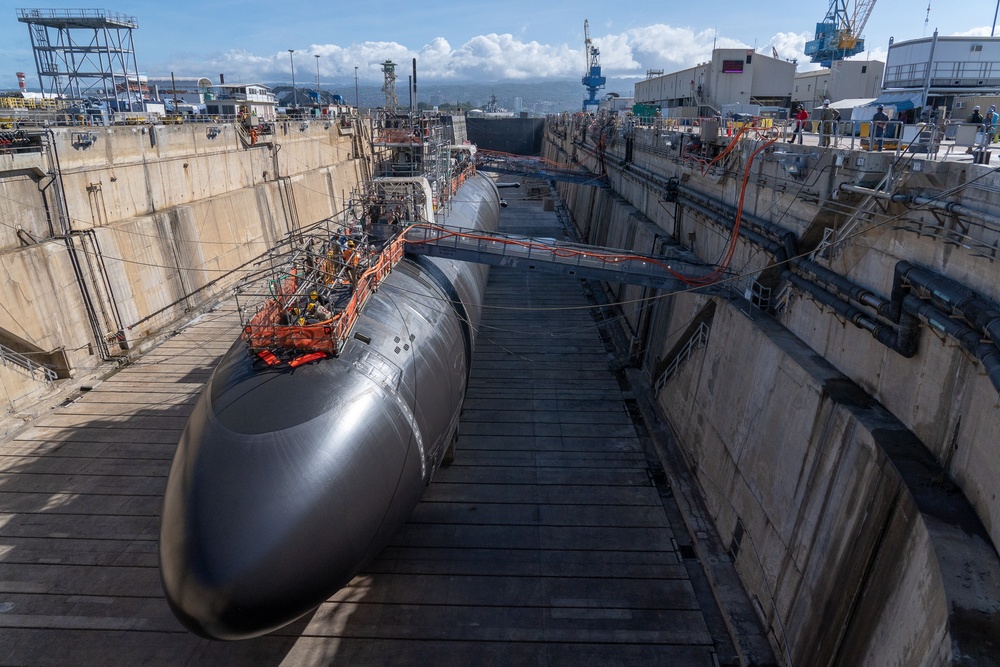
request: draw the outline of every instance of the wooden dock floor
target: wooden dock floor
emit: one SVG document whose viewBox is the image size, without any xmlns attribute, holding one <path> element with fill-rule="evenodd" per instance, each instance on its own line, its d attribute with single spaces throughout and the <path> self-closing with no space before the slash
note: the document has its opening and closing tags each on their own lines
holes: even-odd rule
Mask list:
<svg viewBox="0 0 1000 667">
<path fill-rule="evenodd" d="M 407 525 L 369 568 L 307 618 L 263 638 L 235 643 L 208 642 L 186 632 L 172 616 L 161 594 L 156 556 L 160 500 L 173 451 L 193 403 L 217 360 L 239 333 L 231 305 L 211 313 L 88 392 L 55 409 L 0 447 L 0 665 L 524 665 L 707 665 L 733 650 L 691 579 L 691 565 L 678 552 L 666 502 L 651 481 L 647 459 L 579 280 L 494 268 L 490 279 L 454 464 L 440 470 Z M 513 198 L 501 221 L 506 232 L 559 238 L 557 215 L 522 197 Z"/>
</svg>

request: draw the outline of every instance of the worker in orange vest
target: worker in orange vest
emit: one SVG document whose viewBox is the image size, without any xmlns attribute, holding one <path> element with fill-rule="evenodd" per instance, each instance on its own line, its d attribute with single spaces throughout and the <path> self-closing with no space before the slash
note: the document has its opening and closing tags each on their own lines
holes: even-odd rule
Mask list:
<svg viewBox="0 0 1000 667">
<path fill-rule="evenodd" d="M 346 248 L 343 254 L 344 262 L 347 268 L 349 277 L 352 285 L 357 286 L 358 280 L 358 274 L 359 256 L 353 240 L 349 240 Z"/>
</svg>

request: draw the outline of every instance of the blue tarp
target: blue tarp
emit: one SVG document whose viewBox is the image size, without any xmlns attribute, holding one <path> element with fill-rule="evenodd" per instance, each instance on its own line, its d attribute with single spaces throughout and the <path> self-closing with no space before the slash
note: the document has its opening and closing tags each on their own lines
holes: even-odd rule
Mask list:
<svg viewBox="0 0 1000 667">
<path fill-rule="evenodd" d="M 922 105 L 923 92 L 897 92 L 895 93 L 885 93 L 867 106 L 876 106 L 880 104 L 894 107 L 898 113 L 921 107 Z"/>
</svg>

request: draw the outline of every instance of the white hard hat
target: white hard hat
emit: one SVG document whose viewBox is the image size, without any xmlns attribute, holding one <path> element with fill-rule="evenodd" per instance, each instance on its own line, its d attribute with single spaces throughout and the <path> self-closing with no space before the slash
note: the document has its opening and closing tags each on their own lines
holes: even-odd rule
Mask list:
<svg viewBox="0 0 1000 667">
<path fill-rule="evenodd" d="M 825 99 L 823 103 L 825 105 L 829 105 L 831 103 L 829 99 Z"/>
</svg>

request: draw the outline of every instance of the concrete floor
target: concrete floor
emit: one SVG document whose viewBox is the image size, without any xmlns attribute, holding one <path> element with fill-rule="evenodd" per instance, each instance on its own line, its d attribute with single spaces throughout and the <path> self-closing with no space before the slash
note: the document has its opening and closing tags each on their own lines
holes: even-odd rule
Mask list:
<svg viewBox="0 0 1000 667">
<path fill-rule="evenodd" d="M 673 501 L 652 483 L 649 460 L 595 324 L 583 286 L 575 279 L 493 269 L 454 464 L 439 471 L 406 527 L 366 571 L 308 617 L 266 637 L 237 643 L 208 642 L 186 632 L 172 617 L 160 591 L 157 556 L 160 499 L 176 442 L 193 403 L 217 360 L 239 333 L 231 304 L 213 312 L 83 395 L 56 408 L 0 447 L 0 665 L 291 665 L 338 664 L 537 665 L 626 664 L 708 665 L 733 663 L 735 653 L 698 563 L 677 545 L 690 544 Z M 557 216 L 520 192 L 501 218 L 503 231 L 549 237 L 561 235 Z"/>
</svg>

